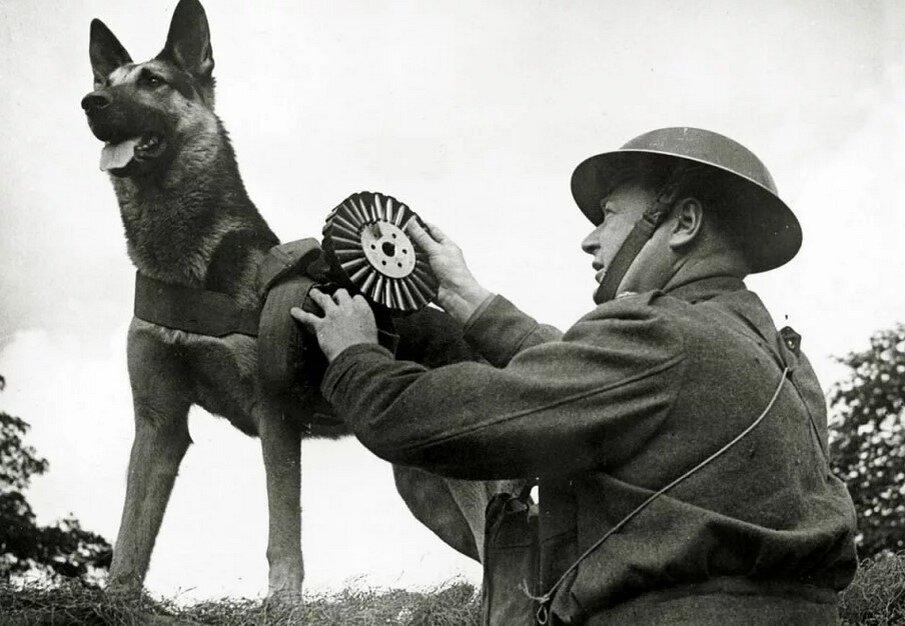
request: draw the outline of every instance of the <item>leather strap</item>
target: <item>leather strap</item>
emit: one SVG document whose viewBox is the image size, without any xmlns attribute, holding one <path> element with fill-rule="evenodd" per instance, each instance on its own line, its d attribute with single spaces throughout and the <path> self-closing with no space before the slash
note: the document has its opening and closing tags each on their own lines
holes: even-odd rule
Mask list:
<svg viewBox="0 0 905 626">
<path fill-rule="evenodd" d="M 616 296 L 616 292 L 621 282 L 634 260 L 651 237 L 657 226 L 647 220 L 645 214 L 635 225 L 611 262 L 600 285 L 594 295 L 594 300 L 597 305 L 611 300 Z"/>
<path fill-rule="evenodd" d="M 134 314 L 138 318 L 165 327 L 208 336 L 221 337 L 236 333 L 257 337 L 260 309 L 242 309 L 225 293 L 176 285 L 158 280 L 136 272 Z"/>
<path fill-rule="evenodd" d="M 677 188 L 676 183 L 667 183 L 661 190 L 652 204 L 648 207 L 634 226 L 609 265 L 603 279 L 594 296 L 595 303 L 600 304 L 612 300 L 617 294 L 617 289 L 637 256 L 659 226 L 665 220 L 674 201 Z"/>
</svg>

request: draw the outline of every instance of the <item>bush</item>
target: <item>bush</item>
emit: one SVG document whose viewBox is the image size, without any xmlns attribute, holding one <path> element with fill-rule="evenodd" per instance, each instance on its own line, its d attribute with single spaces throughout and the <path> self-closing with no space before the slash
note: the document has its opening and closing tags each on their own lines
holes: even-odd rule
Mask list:
<svg viewBox="0 0 905 626">
<path fill-rule="evenodd" d="M 848 377 L 834 386 L 829 396 L 832 412 L 830 440 L 833 469 L 847 484 L 858 513 L 858 546 L 861 556 L 871 556 L 886 551 L 899 551 L 905 549 L 905 402 L 905 326 L 898 325 L 892 329 L 875 333 L 870 340 L 870 348 L 862 352 L 854 352 L 839 360 L 852 370 Z"/>
<path fill-rule="evenodd" d="M 48 462 L 37 455 L 36 451 L 23 440 L 30 426 L 19 418 L 0 411 L 0 580 L 8 581 L 15 576 L 39 573 L 45 576 L 79 578 L 84 582 L 96 581 L 111 554 L 111 547 L 103 537 L 82 529 L 78 521 L 70 516 L 49 526 L 39 526 L 25 495 L 33 476 L 44 474 L 48 468 Z M 0 375 L 0 391 L 6 383 Z"/>
</svg>

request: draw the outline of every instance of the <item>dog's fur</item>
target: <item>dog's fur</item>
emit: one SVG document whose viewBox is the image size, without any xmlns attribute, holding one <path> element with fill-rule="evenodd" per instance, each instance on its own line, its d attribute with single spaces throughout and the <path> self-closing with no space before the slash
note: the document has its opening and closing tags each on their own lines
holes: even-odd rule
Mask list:
<svg viewBox="0 0 905 626">
<path fill-rule="evenodd" d="M 169 283 L 227 293 L 240 307 L 254 308 L 259 300 L 254 281 L 260 262 L 277 240 L 246 193 L 226 131 L 214 111 L 213 58 L 206 15 L 197 0 L 181 0 L 174 13 L 164 50 L 150 61 L 136 64 L 109 29 L 97 19 L 91 23 L 90 54 L 96 89 L 82 100 L 90 128 L 98 139 L 115 144 L 131 137 L 157 137 L 157 145 L 136 149 L 134 159 L 110 170 L 125 229 L 129 255 L 140 273 Z M 133 319 L 128 335 L 128 362 L 135 416 L 135 436 L 130 457 L 124 508 L 111 566 L 111 585 L 122 587 L 140 586 L 148 569 L 151 553 L 180 463 L 191 441 L 186 416 L 193 403 L 226 418 L 242 432 L 260 437 L 266 473 L 270 522 L 267 555 L 270 564 L 269 593 L 299 593 L 304 574 L 300 542 L 300 440 L 304 436 L 336 433 L 303 430 L 302 421 L 284 416 L 277 403 L 263 394 L 256 376 L 255 339 L 239 334 L 216 338 L 188 333 Z M 397 473 L 399 488 L 413 512 L 452 545 L 474 556 L 480 555 L 482 509 L 497 486 L 459 483 L 425 475 L 413 481 L 410 473 Z M 422 356 L 431 366 L 470 357 L 460 338 L 439 337 L 444 333 L 420 324 L 417 316 L 403 322 L 401 356 Z"/>
</svg>

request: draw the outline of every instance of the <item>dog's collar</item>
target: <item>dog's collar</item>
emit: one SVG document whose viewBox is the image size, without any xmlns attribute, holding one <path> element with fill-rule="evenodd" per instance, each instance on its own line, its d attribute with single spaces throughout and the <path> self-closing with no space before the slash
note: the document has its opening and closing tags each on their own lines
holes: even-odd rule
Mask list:
<svg viewBox="0 0 905 626">
<path fill-rule="evenodd" d="M 235 332 L 257 338 L 261 309 L 242 309 L 225 293 L 196 288 L 191 288 L 161 281 L 136 272 L 134 314 L 139 319 L 169 328 L 202 335 L 222 337 Z"/>
</svg>

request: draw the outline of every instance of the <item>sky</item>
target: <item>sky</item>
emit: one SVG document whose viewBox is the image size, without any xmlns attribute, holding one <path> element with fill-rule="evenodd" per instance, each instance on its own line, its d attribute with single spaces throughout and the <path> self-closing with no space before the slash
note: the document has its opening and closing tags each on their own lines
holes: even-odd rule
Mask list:
<svg viewBox="0 0 905 626">
<path fill-rule="evenodd" d="M 893 0 L 637 1 L 468 0 L 450 2 L 207 0 L 217 85 L 217 112 L 231 133 L 248 193 L 282 240 L 318 236 L 327 213 L 353 191 L 370 190 L 394 195 L 459 242 L 476 277 L 538 318 L 565 328 L 592 307 L 593 269 L 578 245 L 590 227 L 570 198 L 569 179 L 575 164 L 653 128 L 683 125 L 708 128 L 739 140 L 763 160 L 804 227 L 804 246 L 790 265 L 749 279 L 779 324 L 797 328 L 825 389 L 846 373 L 832 357 L 865 347 L 871 333 L 904 319 L 905 295 L 894 279 L 905 265 L 901 179 L 905 161 L 905 4 Z M 153 57 L 163 44 L 175 2 L 0 0 L 0 363 L 7 384 L 0 408 L 33 424 L 28 440 L 50 463 L 50 472 L 34 482 L 29 499 L 44 524 L 72 511 L 90 529 L 114 539 L 123 499 L 132 420 L 125 356 L 125 333 L 131 316 L 133 277 L 112 186 L 98 167 L 100 144 L 88 131 L 78 100 L 91 89 L 87 26 L 94 16 L 103 19 L 137 61 Z M 308 441 L 303 444 L 303 537 L 308 589 L 330 591 L 348 583 L 423 588 L 459 576 L 479 583 L 479 567 L 449 549 L 412 519 L 393 490 L 390 468 L 351 439 L 336 442 Z M 219 419 L 193 408 L 189 425 L 194 442 L 183 463 L 146 580 L 149 590 L 188 601 L 226 595 L 256 596 L 266 591 L 266 497 L 259 445 Z"/>
</svg>

